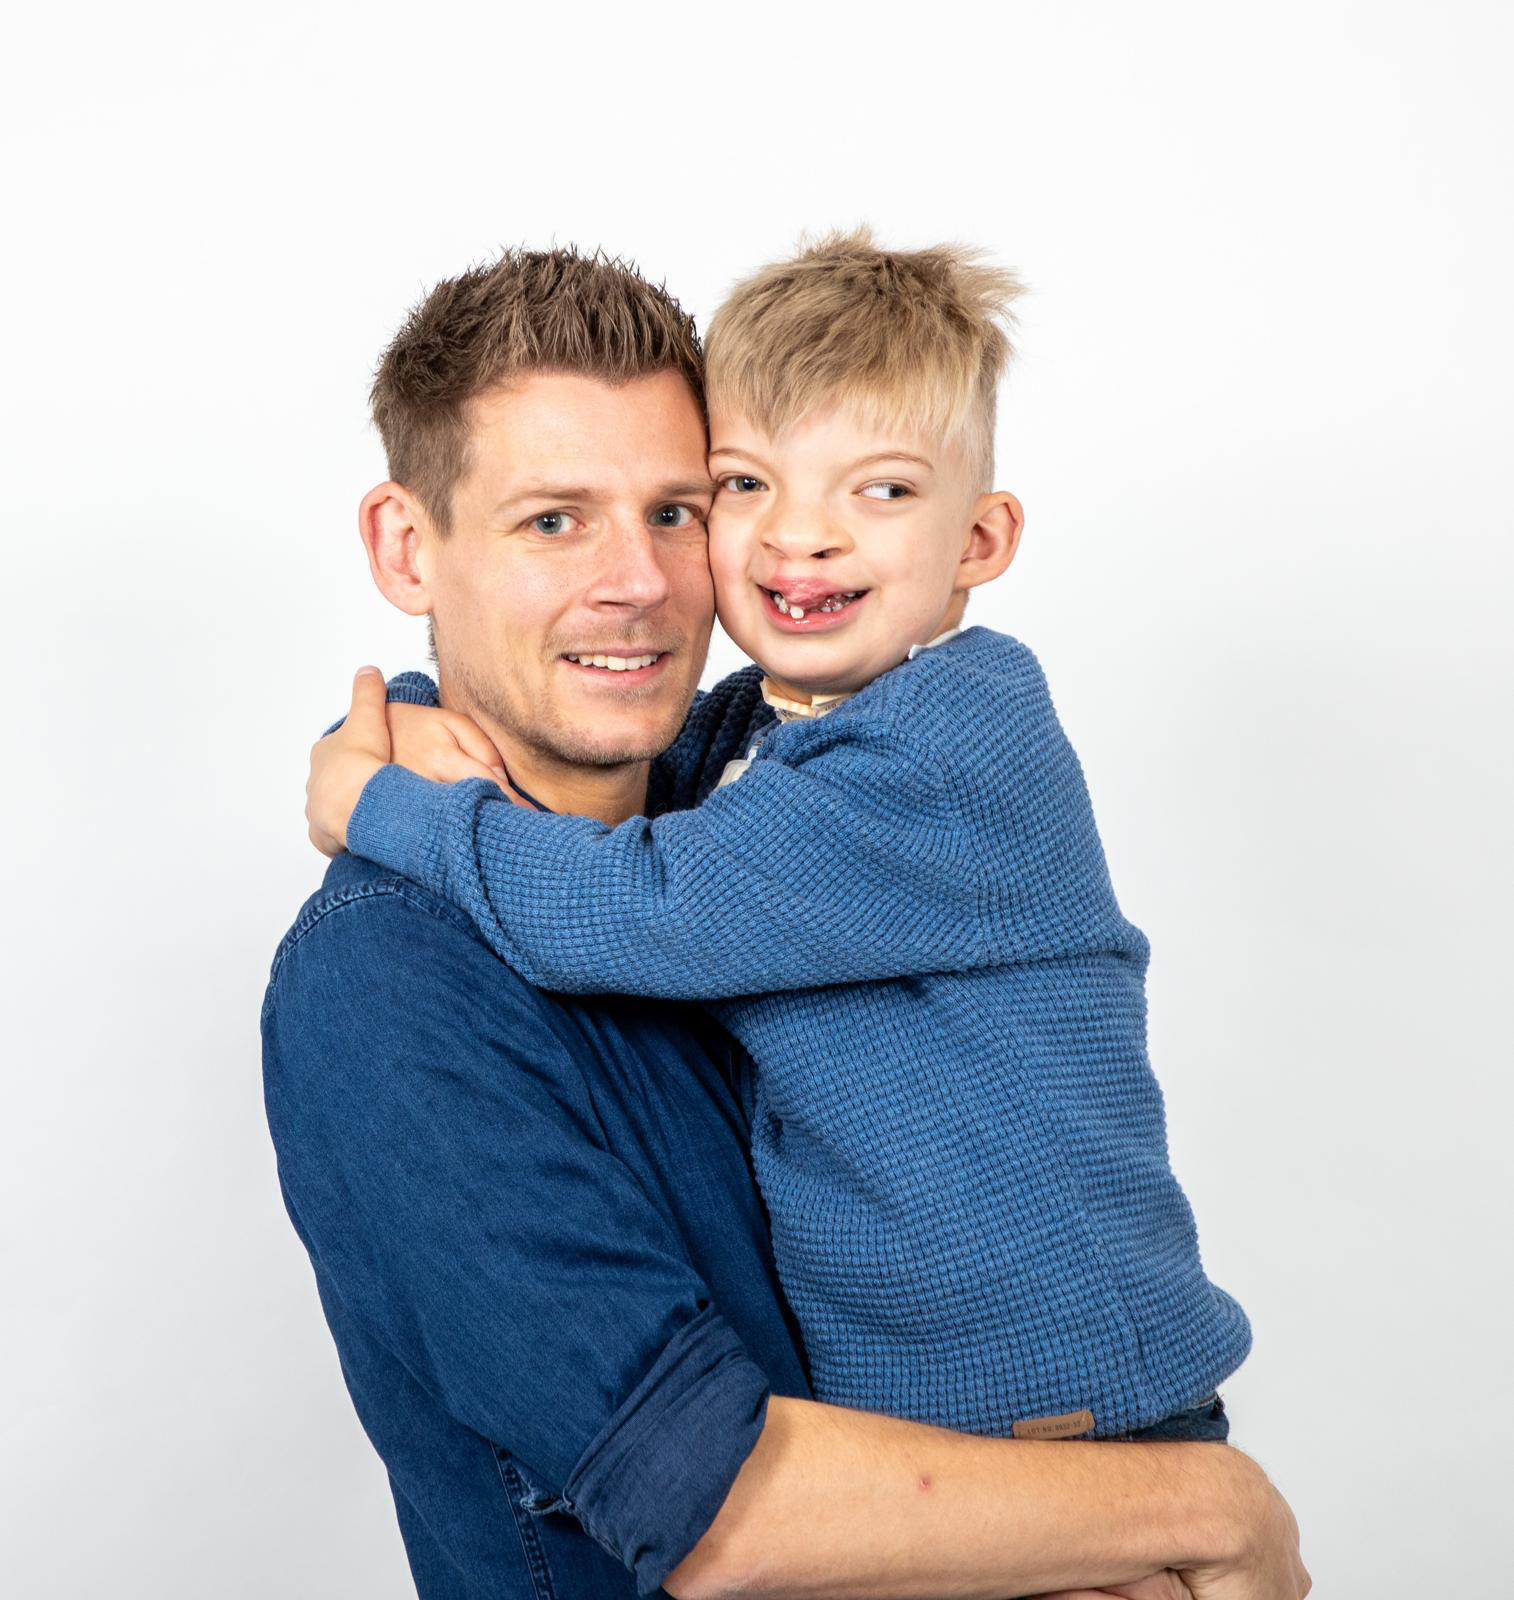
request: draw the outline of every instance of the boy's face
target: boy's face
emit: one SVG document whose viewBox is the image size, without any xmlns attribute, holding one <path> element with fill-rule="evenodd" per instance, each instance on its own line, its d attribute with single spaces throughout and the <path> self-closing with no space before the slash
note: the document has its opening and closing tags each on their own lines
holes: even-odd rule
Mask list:
<svg viewBox="0 0 1514 1600">
<path fill-rule="evenodd" d="M 710 471 L 718 488 L 709 521 L 711 564 L 719 619 L 731 638 L 781 684 L 807 694 L 852 692 L 905 659 L 909 649 L 960 623 L 967 589 L 1004 569 L 1014 546 L 991 571 L 982 560 L 980 518 L 1011 519 L 1016 538 L 1021 514 L 1012 496 L 978 494 L 969 462 L 960 447 L 900 431 L 880 431 L 845 409 L 833 407 L 810 414 L 775 439 L 739 416 L 712 413 Z"/>
</svg>

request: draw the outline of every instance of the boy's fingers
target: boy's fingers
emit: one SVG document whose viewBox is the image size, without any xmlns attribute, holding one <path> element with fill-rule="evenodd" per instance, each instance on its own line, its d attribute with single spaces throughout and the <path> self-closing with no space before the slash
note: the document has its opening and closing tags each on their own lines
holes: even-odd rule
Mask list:
<svg viewBox="0 0 1514 1600">
<path fill-rule="evenodd" d="M 481 778 L 495 785 L 511 799 L 518 804 L 525 804 L 509 786 L 503 775 L 503 769 L 462 757 L 456 764 L 456 777 L 451 777 L 446 781 L 462 781 L 468 778 Z"/>
<path fill-rule="evenodd" d="M 386 709 L 387 690 L 383 675 L 376 666 L 363 666 L 354 677 L 351 706 L 344 730 L 363 748 L 373 750 L 387 760 L 390 748 Z"/>
<path fill-rule="evenodd" d="M 472 719 L 464 715 L 448 713 L 447 725 L 462 752 L 469 758 L 487 768 L 498 769 L 502 766 L 500 755 L 494 743 Z"/>
</svg>

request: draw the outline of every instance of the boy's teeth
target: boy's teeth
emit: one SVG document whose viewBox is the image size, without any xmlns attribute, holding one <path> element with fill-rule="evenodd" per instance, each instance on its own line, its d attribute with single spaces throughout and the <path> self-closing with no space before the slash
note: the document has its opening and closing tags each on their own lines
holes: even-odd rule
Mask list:
<svg viewBox="0 0 1514 1600">
<path fill-rule="evenodd" d="M 568 659 L 578 664 L 603 668 L 613 671 L 635 670 L 653 664 L 659 657 L 654 653 L 629 658 L 603 654 L 587 655 L 568 655 Z"/>
<path fill-rule="evenodd" d="M 807 609 L 825 613 L 834 613 L 859 598 L 863 590 L 828 596 L 823 602 Z M 807 608 L 793 605 L 780 593 L 772 591 L 775 606 L 781 613 L 789 616 L 795 620 L 803 620 Z"/>
</svg>

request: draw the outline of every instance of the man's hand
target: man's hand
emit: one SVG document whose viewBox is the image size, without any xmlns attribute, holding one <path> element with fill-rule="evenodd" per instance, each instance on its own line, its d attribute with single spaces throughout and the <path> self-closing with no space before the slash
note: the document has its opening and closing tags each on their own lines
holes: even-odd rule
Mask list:
<svg viewBox="0 0 1514 1600">
<path fill-rule="evenodd" d="M 1084 1589 L 1060 1591 L 1035 1597 L 1035 1600 L 1102 1600 L 1113 1597 L 1117 1600 L 1191 1600 L 1191 1593 L 1176 1572 L 1165 1570 L 1132 1583 L 1093 1590 Z"/>
<path fill-rule="evenodd" d="M 1222 1563 L 1208 1563 L 1178 1569 L 1194 1600 L 1268 1600 L 1275 1596 L 1308 1596 L 1313 1584 L 1300 1556 L 1298 1526 L 1290 1507 L 1262 1472 L 1254 1467 L 1255 1515 L 1248 1520 L 1249 1537 L 1244 1548 Z"/>
<path fill-rule="evenodd" d="M 367 780 L 391 759 L 391 742 L 386 716 L 386 685 L 380 670 L 372 666 L 361 668 L 354 679 L 351 708 L 342 726 L 312 746 L 306 810 L 310 841 L 326 856 L 336 856 L 345 850 L 348 824 Z"/>
</svg>

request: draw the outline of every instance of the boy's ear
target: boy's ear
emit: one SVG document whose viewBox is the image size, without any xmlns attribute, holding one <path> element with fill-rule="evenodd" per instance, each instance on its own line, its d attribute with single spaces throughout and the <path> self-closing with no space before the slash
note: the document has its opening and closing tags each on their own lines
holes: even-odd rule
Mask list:
<svg viewBox="0 0 1514 1600">
<path fill-rule="evenodd" d="M 403 486 L 390 480 L 375 487 L 362 500 L 359 510 L 359 529 L 368 557 L 371 574 L 380 592 L 397 608 L 410 615 L 426 615 L 432 610 L 423 554 L 423 543 L 434 534 L 422 508 Z"/>
<path fill-rule="evenodd" d="M 965 591 L 997 578 L 1006 570 L 1016 554 L 1024 524 L 1024 509 L 1014 495 L 1003 490 L 978 498 L 973 513 L 974 519 L 963 552 L 953 587 L 955 591 Z"/>
</svg>

